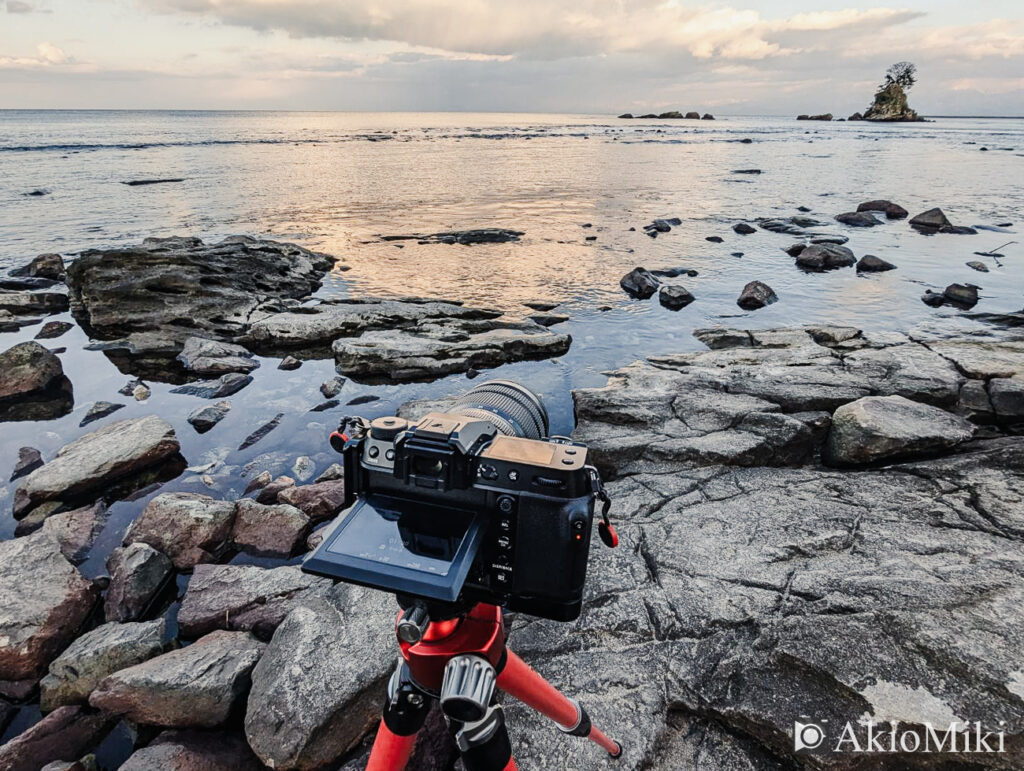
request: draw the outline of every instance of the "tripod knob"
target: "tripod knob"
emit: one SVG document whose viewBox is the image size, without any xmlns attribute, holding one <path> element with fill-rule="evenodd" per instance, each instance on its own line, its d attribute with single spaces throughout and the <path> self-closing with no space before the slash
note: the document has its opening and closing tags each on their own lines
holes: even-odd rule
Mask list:
<svg viewBox="0 0 1024 771">
<path fill-rule="evenodd" d="M 405 611 L 398 622 L 396 631 L 399 639 L 410 644 L 414 644 L 420 641 L 430 622 L 429 616 L 426 607 L 423 603 L 416 602 Z"/>
<path fill-rule="evenodd" d="M 440 696 L 440 703 L 443 711 L 448 717 L 466 723 L 472 723 L 480 720 L 486 715 L 494 692 L 496 676 L 493 666 L 485 659 L 477 655 L 463 654 L 453 657 L 446 666 Z"/>
</svg>

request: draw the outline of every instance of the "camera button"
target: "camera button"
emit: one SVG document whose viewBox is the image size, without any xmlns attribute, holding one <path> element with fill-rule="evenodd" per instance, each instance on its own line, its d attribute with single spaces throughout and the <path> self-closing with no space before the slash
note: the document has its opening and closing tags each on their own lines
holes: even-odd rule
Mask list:
<svg viewBox="0 0 1024 771">
<path fill-rule="evenodd" d="M 377 458 L 379 454 L 379 448 L 375 446 L 369 446 L 367 453 L 370 458 Z"/>
<path fill-rule="evenodd" d="M 507 476 L 509 480 L 514 482 L 519 479 L 519 475 L 517 470 L 513 469 L 508 471 Z"/>
<path fill-rule="evenodd" d="M 512 525 L 511 521 L 508 519 L 501 519 L 499 522 L 499 528 L 503 531 L 511 531 Z"/>
<path fill-rule="evenodd" d="M 563 458 L 562 460 L 562 464 L 570 466 L 575 464 L 575 460 L 571 458 Z"/>
<path fill-rule="evenodd" d="M 511 548 L 511 539 L 507 536 L 502 536 L 498 538 L 497 543 L 499 547 L 504 550 L 507 550 Z"/>
<path fill-rule="evenodd" d="M 498 478 L 499 474 L 498 470 L 493 465 L 487 464 L 481 464 L 479 471 L 481 477 L 487 480 L 494 480 Z"/>
<path fill-rule="evenodd" d="M 565 449 L 564 452 L 567 455 L 575 455 L 577 454 L 577 450 L 575 449 Z"/>
<path fill-rule="evenodd" d="M 498 499 L 497 504 L 500 511 L 507 514 L 511 513 L 514 509 L 515 501 L 511 496 L 503 496 Z"/>
<path fill-rule="evenodd" d="M 395 451 L 392 449 L 388 449 L 385 454 L 385 458 L 389 461 L 393 461 L 395 457 Z"/>
</svg>

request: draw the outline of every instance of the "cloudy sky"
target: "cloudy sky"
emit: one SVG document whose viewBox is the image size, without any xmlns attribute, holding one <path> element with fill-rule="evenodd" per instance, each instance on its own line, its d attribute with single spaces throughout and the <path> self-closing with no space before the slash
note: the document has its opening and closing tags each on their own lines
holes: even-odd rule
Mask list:
<svg viewBox="0 0 1024 771">
<path fill-rule="evenodd" d="M 925 114 L 1024 115 L 1024 0 L 895 0 L 856 4 L 851 0 L 435 0 L 0 0 L 0 108 L 197 108 L 609 112 L 677 109 L 736 114 L 779 114 L 826 111 L 844 115 L 865 108 L 887 65 L 906 58 L 918 64 L 920 80 L 910 104 Z"/>
</svg>

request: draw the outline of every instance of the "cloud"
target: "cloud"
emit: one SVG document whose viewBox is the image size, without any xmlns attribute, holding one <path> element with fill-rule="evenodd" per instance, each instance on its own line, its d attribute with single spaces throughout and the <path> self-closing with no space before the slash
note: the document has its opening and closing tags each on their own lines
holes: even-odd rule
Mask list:
<svg viewBox="0 0 1024 771">
<path fill-rule="evenodd" d="M 65 53 L 60 47 L 48 42 L 42 42 L 37 45 L 37 57 L 22 57 L 0 56 L 0 68 L 39 68 L 72 63 L 74 60 Z"/>
<path fill-rule="evenodd" d="M 20 0 L 7 0 L 5 7 L 7 13 L 14 14 L 26 14 L 34 12 L 36 10 L 31 3 Z"/>
</svg>

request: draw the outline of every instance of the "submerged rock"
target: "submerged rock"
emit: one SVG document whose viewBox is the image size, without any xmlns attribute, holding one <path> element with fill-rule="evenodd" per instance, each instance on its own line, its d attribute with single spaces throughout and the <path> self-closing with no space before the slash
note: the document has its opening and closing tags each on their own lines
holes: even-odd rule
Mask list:
<svg viewBox="0 0 1024 771">
<path fill-rule="evenodd" d="M 880 224 L 879 220 L 866 211 L 859 211 L 857 212 L 849 212 L 840 214 L 835 216 L 836 220 L 841 223 L 853 227 L 873 227 Z"/>
<path fill-rule="evenodd" d="M 969 267 L 979 272 L 989 272 L 989 268 L 984 262 L 972 260 L 964 263 Z"/>
<path fill-rule="evenodd" d="M 833 244 L 811 244 L 798 254 L 796 258 L 796 264 L 805 270 L 814 271 L 823 271 L 856 265 L 856 259 L 852 251 L 846 247 Z"/>
<path fill-rule="evenodd" d="M 469 245 L 484 243 L 504 243 L 518 241 L 525 232 L 499 228 L 482 228 L 460 231 L 453 231 L 428 234 L 392 235 L 381 236 L 381 240 L 387 242 L 391 241 L 412 240 L 426 244 L 432 243 Z"/>
<path fill-rule="evenodd" d="M 124 404 L 113 403 L 105 401 L 96 401 L 89 409 L 79 424 L 80 428 L 90 423 L 108 416 L 125 406 Z"/>
<path fill-rule="evenodd" d="M 963 309 L 969 309 L 978 303 L 978 287 L 971 284 L 951 284 L 941 293 L 927 289 L 921 300 L 930 306 L 937 307 L 947 304 L 951 304 Z"/>
<path fill-rule="evenodd" d="M 908 217 L 908 211 L 902 207 L 888 200 L 881 199 L 864 202 L 857 206 L 857 212 L 863 212 L 878 211 L 886 214 L 887 219 L 902 219 Z M 852 116 L 849 120 L 855 120 Z"/>
<path fill-rule="evenodd" d="M 104 602 L 104 614 L 107 621 L 127 622 L 141 618 L 153 603 L 161 591 L 168 583 L 174 572 L 172 561 L 164 554 L 145 543 L 134 542 L 124 547 L 114 549 L 106 563 L 110 579 Z"/>
<path fill-rule="evenodd" d="M 187 418 L 187 422 L 194 427 L 197 432 L 201 434 L 210 430 L 220 422 L 227 415 L 231 408 L 231 403 L 227 401 L 222 401 L 215 404 L 197 408 L 190 413 Z"/>
<path fill-rule="evenodd" d="M 746 223 L 738 223 L 732 226 L 732 230 L 738 234 L 745 235 L 756 233 L 757 229 L 750 225 Z"/>
<path fill-rule="evenodd" d="M 54 339 L 61 336 L 74 327 L 72 323 L 57 321 L 52 321 L 44 323 L 35 337 L 36 340 L 45 339 Z"/>
<path fill-rule="evenodd" d="M 244 347 L 230 343 L 198 337 L 189 337 L 184 342 L 182 350 L 176 357 L 188 371 L 202 375 L 222 375 L 229 372 L 247 373 L 259 367 L 259 362 L 253 359 L 253 355 Z"/>
<path fill-rule="evenodd" d="M 189 395 L 207 399 L 222 398 L 233 395 L 251 383 L 253 379 L 252 376 L 236 372 L 230 372 L 215 380 L 202 381 L 188 384 L 171 389 L 171 393 Z"/>
<path fill-rule="evenodd" d="M 277 427 L 284 416 L 284 413 L 279 413 L 273 418 L 248 435 L 238 447 L 239 451 L 245 450 L 257 443 Z"/>
<path fill-rule="evenodd" d="M 130 526 L 124 538 L 125 545 L 137 542 L 147 544 L 167 555 L 178 570 L 188 570 L 201 563 L 214 561 L 226 547 L 230 537 L 235 515 L 235 503 L 227 501 L 216 500 L 207 496 L 193 493 L 178 492 L 162 494 L 154 498 Z"/>
<path fill-rule="evenodd" d="M 777 302 L 778 298 L 774 291 L 765 283 L 758 281 L 751 281 L 743 289 L 737 301 L 737 305 L 746 310 L 755 310 Z"/>
<path fill-rule="evenodd" d="M 673 310 L 678 310 L 688 305 L 694 301 L 695 297 L 684 287 L 676 285 L 667 285 L 660 288 L 659 295 L 659 301 L 661 305 Z"/>
<path fill-rule="evenodd" d="M 856 270 L 859 272 L 882 272 L 896 269 L 895 265 L 874 255 L 865 255 L 856 263 Z"/>
<path fill-rule="evenodd" d="M 658 290 L 660 283 L 656 277 L 649 271 L 642 267 L 636 267 L 620 279 L 620 286 L 630 295 L 639 299 L 646 299 L 650 297 Z"/>
</svg>

